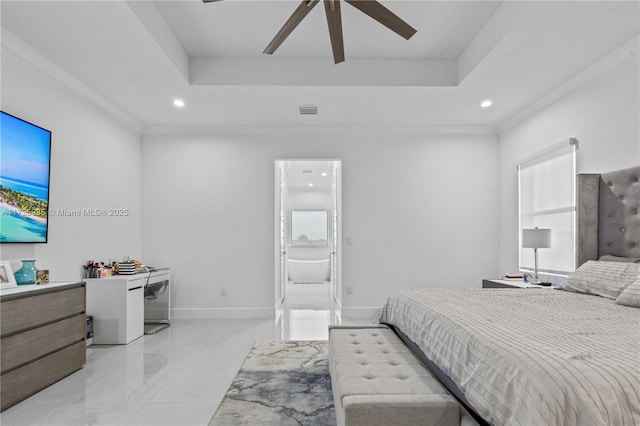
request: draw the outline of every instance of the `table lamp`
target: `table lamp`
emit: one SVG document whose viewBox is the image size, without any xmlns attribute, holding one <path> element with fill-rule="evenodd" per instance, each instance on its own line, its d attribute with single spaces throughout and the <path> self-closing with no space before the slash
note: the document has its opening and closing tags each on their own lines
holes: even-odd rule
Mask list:
<svg viewBox="0 0 640 426">
<path fill-rule="evenodd" d="M 538 254 L 537 250 L 540 248 L 550 248 L 551 244 L 551 229 L 539 229 L 537 226 L 533 229 L 523 229 L 522 240 L 522 248 L 534 248 L 535 264 L 534 275 L 530 283 L 540 285 L 541 283 L 538 273 Z"/>
</svg>

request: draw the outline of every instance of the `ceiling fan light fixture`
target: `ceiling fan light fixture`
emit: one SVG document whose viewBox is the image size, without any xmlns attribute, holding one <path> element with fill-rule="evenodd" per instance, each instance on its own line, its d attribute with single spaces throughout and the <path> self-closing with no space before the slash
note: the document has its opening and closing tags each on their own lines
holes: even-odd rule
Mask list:
<svg viewBox="0 0 640 426">
<path fill-rule="evenodd" d="M 303 0 L 302 1 L 264 50 L 264 54 L 274 54 L 283 42 L 308 14 L 320 1 L 324 3 L 334 62 L 338 64 L 345 61 L 340 0 Z M 418 31 L 407 23 L 376 0 L 344 0 L 344 1 L 404 38 L 408 40 Z M 202 0 L 207 3 L 214 0 Z"/>
<path fill-rule="evenodd" d="M 318 106 L 312 105 L 309 105 L 305 106 L 298 106 L 299 114 L 302 115 L 317 115 L 318 113 Z"/>
</svg>

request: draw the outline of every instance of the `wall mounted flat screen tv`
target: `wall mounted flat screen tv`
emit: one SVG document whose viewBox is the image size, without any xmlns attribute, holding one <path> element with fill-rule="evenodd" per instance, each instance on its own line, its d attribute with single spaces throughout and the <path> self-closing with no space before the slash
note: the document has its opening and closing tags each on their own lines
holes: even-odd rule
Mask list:
<svg viewBox="0 0 640 426">
<path fill-rule="evenodd" d="M 51 132 L 47 130 L 4 112 L 0 112 L 0 243 L 46 243 L 48 234 L 48 216 L 50 169 Z"/>
</svg>

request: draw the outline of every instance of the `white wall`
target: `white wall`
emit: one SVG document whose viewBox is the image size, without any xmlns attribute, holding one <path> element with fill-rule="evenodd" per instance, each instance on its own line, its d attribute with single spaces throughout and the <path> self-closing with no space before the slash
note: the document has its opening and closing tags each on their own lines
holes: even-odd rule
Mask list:
<svg viewBox="0 0 640 426">
<path fill-rule="evenodd" d="M 38 269 L 50 269 L 50 279 L 54 281 L 75 280 L 81 278 L 81 265 L 90 259 L 99 260 L 119 259 L 124 256 L 139 257 L 141 251 L 140 232 L 141 203 L 140 164 L 141 143 L 139 133 L 123 125 L 88 101 L 50 77 L 3 46 L 2 51 L 2 110 L 52 131 L 52 152 L 50 180 L 50 209 L 95 209 L 128 208 L 130 213 L 127 217 L 49 217 L 48 244 L 4 244 L 0 246 L 2 260 L 11 260 L 15 271 L 20 265 L 19 259 L 34 258 Z"/>
<path fill-rule="evenodd" d="M 499 134 L 500 212 L 500 233 L 499 264 L 500 272 L 517 271 L 518 265 L 518 198 L 516 165 L 524 158 L 549 145 L 571 137 L 578 138 L 577 173 L 601 173 L 640 164 L 640 86 L 639 81 L 640 69 L 638 56 L 631 57 L 543 110 Z"/>
<path fill-rule="evenodd" d="M 482 278 L 497 274 L 497 143 L 495 135 L 415 135 L 372 131 L 297 129 L 253 129 L 224 134 L 192 135 L 179 131 L 174 134 L 148 134 L 143 137 L 143 255 L 146 263 L 172 267 L 174 316 L 181 317 L 272 315 L 274 295 L 274 205 L 273 172 L 275 159 L 329 158 L 342 160 L 343 180 L 343 235 L 353 237 L 353 246 L 343 245 L 343 285 L 353 287 L 353 295 L 343 297 L 344 307 L 353 308 L 381 306 L 390 290 L 409 287 L 480 287 Z M 228 288 L 228 297 L 219 296 L 220 287 Z"/>
</svg>

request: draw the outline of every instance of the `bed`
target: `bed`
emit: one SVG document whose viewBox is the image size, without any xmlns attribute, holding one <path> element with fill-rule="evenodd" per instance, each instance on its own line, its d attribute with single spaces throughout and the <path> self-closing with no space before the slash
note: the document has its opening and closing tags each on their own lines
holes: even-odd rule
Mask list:
<svg viewBox="0 0 640 426">
<path fill-rule="evenodd" d="M 578 221 L 577 270 L 557 289 L 408 290 L 391 293 L 381 311 L 379 321 L 391 326 L 460 401 L 480 424 L 505 425 L 640 425 L 640 262 L 640 182 L 640 166 L 600 175 L 578 175 Z"/>
</svg>

